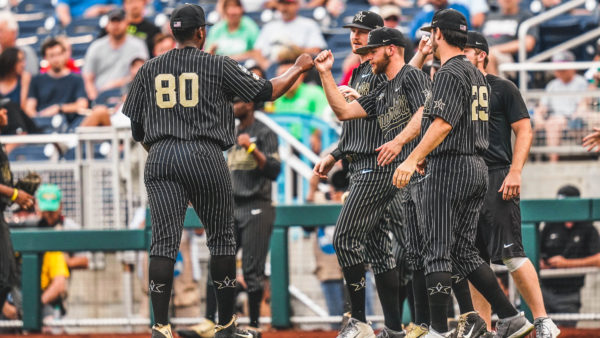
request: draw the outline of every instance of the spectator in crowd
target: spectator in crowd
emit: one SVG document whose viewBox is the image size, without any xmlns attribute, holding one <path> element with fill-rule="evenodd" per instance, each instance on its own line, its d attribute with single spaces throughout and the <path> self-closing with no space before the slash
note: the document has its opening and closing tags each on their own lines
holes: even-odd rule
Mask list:
<svg viewBox="0 0 600 338">
<path fill-rule="evenodd" d="M 570 93 L 575 93 L 587 90 L 588 84 L 584 77 L 576 73 L 575 69 L 561 69 L 554 71 L 555 79 L 551 80 L 546 86 L 545 90 L 548 95 L 542 98 L 539 105 L 535 110 L 533 118 L 534 126 L 534 130 L 545 130 L 546 142 L 547 146 L 555 146 L 559 145 L 562 133 L 566 128 L 579 130 L 583 128 L 584 122 L 581 116 L 580 105 L 585 106 L 585 100 L 575 96 L 571 97 L 562 95 L 554 95 L 552 94 Z M 569 51 L 558 53 L 552 57 L 552 62 L 558 63 L 565 62 L 575 62 L 575 56 Z M 558 154 L 550 154 L 550 160 L 554 161 L 558 160 Z"/>
<path fill-rule="evenodd" d="M 127 29 L 127 33 L 144 41 L 145 41 L 149 53 L 153 51 L 155 41 L 154 40 L 156 35 L 161 33 L 161 30 L 152 22 L 144 17 L 145 6 L 148 0 L 123 0 L 123 8 L 125 15 L 125 19 L 128 24 Z M 107 34 L 106 29 L 102 29 L 99 36 L 102 37 Z"/>
<path fill-rule="evenodd" d="M 277 62 L 281 47 L 293 45 L 299 48 L 304 52 L 315 54 L 326 47 L 326 43 L 317 24 L 314 20 L 307 18 L 298 16 L 298 12 L 300 7 L 299 0 L 278 0 L 277 9 L 281 15 L 281 19 L 270 22 L 263 27 L 253 48 L 269 61 L 261 62 L 261 68 L 267 69 L 270 62 Z"/>
<path fill-rule="evenodd" d="M 600 152 L 600 128 L 593 128 L 594 131 L 583 138 L 583 146 L 588 149 L 586 150 L 589 151 L 593 151 Z"/>
<path fill-rule="evenodd" d="M 14 47 L 11 47 L 4 50 L 0 56 L 0 97 L 4 97 L 9 99 L 19 107 L 23 107 L 31 79 L 30 74 L 24 71 L 25 65 L 25 54 L 20 50 Z"/>
<path fill-rule="evenodd" d="M 82 17 L 89 18 L 97 17 L 107 13 L 122 3 L 118 0 L 59 0 L 55 10 L 57 18 L 62 25 L 64 27 L 68 26 L 71 22 L 73 18 L 78 18 Z"/>
<path fill-rule="evenodd" d="M 256 23 L 250 18 L 244 15 L 244 9 L 240 0 L 223 0 L 223 11 L 224 19 L 219 22 L 209 31 L 205 45 L 209 53 L 221 55 L 227 55 L 235 60 L 240 61 L 253 57 L 256 53 L 253 49 L 254 45 L 259 33 L 259 29 Z"/>
<path fill-rule="evenodd" d="M 600 241 L 598 232 L 591 221 L 583 222 L 569 222 L 547 223 L 541 232 L 540 237 L 541 269 L 560 268 L 600 267 Z M 578 313 L 581 306 L 580 291 L 584 284 L 585 275 L 576 277 L 554 278 L 541 278 L 542 291 L 547 313 Z M 568 185 L 559 189 L 557 198 L 580 197 L 580 192 L 576 187 Z M 570 321 L 562 322 L 557 321 L 557 325 L 568 326 L 575 326 L 576 322 Z"/>
<path fill-rule="evenodd" d="M 295 83 L 289 88 L 287 92 L 278 99 L 274 101 L 274 113 L 296 113 L 309 115 L 315 117 L 322 117 L 325 110 L 328 106 L 326 98 L 322 88 L 316 85 L 304 83 L 304 75 L 301 75 Z M 294 124 L 290 126 L 290 133 L 298 139 L 302 139 L 302 124 Z M 293 63 L 285 61 L 277 68 L 277 75 L 279 76 L 293 66 Z"/>
<path fill-rule="evenodd" d="M 8 11 L 0 11 L 0 52 L 12 47 L 17 47 L 16 43 L 18 35 L 18 24 L 14 14 Z M 24 59 L 25 63 L 25 71 L 32 75 L 36 75 L 39 71 L 39 61 L 36 52 L 29 46 L 20 46 L 19 49 L 22 50 L 25 55 Z"/>
<path fill-rule="evenodd" d="M 368 4 L 372 5 L 373 6 L 381 7 L 387 5 L 393 5 L 405 8 L 413 7 L 414 3 L 414 1 L 410 0 L 368 0 Z"/>
<path fill-rule="evenodd" d="M 83 118 L 79 113 L 88 107 L 88 101 L 85 92 L 84 84 L 80 75 L 71 73 L 67 65 L 68 57 L 65 47 L 57 39 L 51 38 L 44 42 L 41 49 L 42 54 L 49 64 L 49 69 L 47 73 L 39 74 L 32 79 L 25 107 L 25 112 L 31 117 L 50 117 L 61 113 L 66 119 L 68 124 L 78 124 Z"/>
<path fill-rule="evenodd" d="M 498 76 L 498 65 L 502 63 L 514 62 L 517 58 L 519 42 L 518 37 L 518 30 L 522 22 L 534 15 L 530 12 L 519 7 L 520 0 L 498 0 L 499 10 L 490 12 L 482 27 L 482 32 L 485 36 L 490 46 L 489 60 L 489 64 L 487 68 L 488 73 Z M 527 53 L 532 52 L 538 39 L 538 30 L 536 26 L 529 29 L 525 38 L 525 46 Z"/>
<path fill-rule="evenodd" d="M 155 57 L 163 54 L 175 48 L 176 43 L 172 35 L 160 33 L 154 36 L 154 47 L 152 51 L 152 56 Z"/>
<path fill-rule="evenodd" d="M 42 132 L 31 118 L 15 103 L 6 98 L 0 99 L 0 104 L 7 112 L 8 121 L 6 125 L 0 127 L 0 134 L 5 135 L 13 135 L 34 134 Z M 17 144 L 4 144 L 6 153 L 9 153 Z"/>
<path fill-rule="evenodd" d="M 36 197 L 38 209 L 39 221 L 37 226 L 41 228 L 52 228 L 58 230 L 78 230 L 82 227 L 73 220 L 63 215 L 62 191 L 56 184 L 43 184 L 38 189 L 36 193 Z M 66 262 L 69 269 L 86 269 L 89 264 L 88 253 L 75 253 L 77 254 L 64 253 Z"/>
<path fill-rule="evenodd" d="M 435 12 L 442 9 L 453 9 L 458 11 L 464 15 L 468 24 L 470 21 L 470 15 L 469 11 L 467 7 L 459 3 L 449 3 L 448 0 L 428 0 L 428 4 L 431 6 L 424 6 L 422 10 L 414 18 L 410 27 L 409 37 L 414 41 L 418 41 L 424 33 L 419 29 L 430 24 L 433 18 Z M 466 28 L 469 29 L 470 26 Z"/>
<path fill-rule="evenodd" d="M 76 63 L 76 62 L 72 57 L 72 49 L 71 44 L 67 36 L 63 35 L 59 35 L 53 38 L 63 45 L 65 49 L 66 59 L 67 59 L 66 66 L 72 73 L 80 74 L 80 67 Z M 47 73 L 50 68 L 50 64 L 49 64 L 48 60 L 43 60 L 41 70 L 40 68 L 40 73 Z"/>
<path fill-rule="evenodd" d="M 380 8 L 380 15 L 384 20 L 384 26 L 387 27 L 396 29 L 400 31 L 404 34 L 408 34 L 407 28 L 399 25 L 401 18 L 401 11 L 398 6 L 390 5 L 386 5 Z M 406 44 L 404 56 L 405 63 L 408 64 L 414 55 L 414 47 L 412 41 L 406 39 Z M 357 54 L 351 53 L 349 55 L 355 55 Z"/>
<path fill-rule="evenodd" d="M 487 13 L 489 12 L 490 8 L 486 0 L 451 0 L 450 3 L 459 3 L 463 5 L 468 8 L 470 16 L 470 24 L 473 29 L 478 29 L 482 26 L 485 21 Z"/>
<path fill-rule="evenodd" d="M 129 81 L 129 68 L 132 60 L 136 58 L 148 59 L 148 52 L 145 43 L 141 40 L 126 33 L 128 24 L 125 18 L 125 13 L 119 9 L 115 9 L 108 14 L 109 21 L 106 27 L 108 35 L 101 38 L 93 42 L 87 50 L 83 70 L 83 76 L 87 95 L 90 100 L 95 100 L 100 92 L 107 90 L 121 87 Z"/>
</svg>

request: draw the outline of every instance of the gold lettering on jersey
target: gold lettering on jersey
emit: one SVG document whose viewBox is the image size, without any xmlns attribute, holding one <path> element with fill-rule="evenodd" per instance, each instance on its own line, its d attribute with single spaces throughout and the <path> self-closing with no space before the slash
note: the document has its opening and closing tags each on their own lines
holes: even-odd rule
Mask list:
<svg viewBox="0 0 600 338">
<path fill-rule="evenodd" d="M 176 102 L 176 91 L 175 76 L 171 74 L 160 74 L 155 77 L 156 98 L 156 102 L 159 107 L 165 109 L 171 108 L 175 106 Z"/>
<path fill-rule="evenodd" d="M 194 73 L 182 73 L 179 77 L 180 99 L 179 97 L 180 104 L 184 107 L 193 107 L 197 105 L 199 101 L 198 92 L 199 85 L 198 82 L 198 74 Z M 191 81 L 191 99 L 187 99 L 187 90 L 186 81 Z"/>
<path fill-rule="evenodd" d="M 433 98 L 432 91 L 428 89 L 426 89 L 421 92 L 423 93 L 425 98 L 424 103 L 424 116 L 429 116 L 431 112 L 433 100 L 431 99 Z"/>
<path fill-rule="evenodd" d="M 489 121 L 489 116 L 488 112 L 489 108 L 488 98 L 489 100 L 488 92 L 488 88 L 485 86 L 472 86 L 472 120 L 475 121 L 479 120 L 484 121 Z"/>
<path fill-rule="evenodd" d="M 370 91 L 370 83 L 366 82 L 359 84 L 357 91 L 361 96 L 363 96 L 367 95 Z"/>
<path fill-rule="evenodd" d="M 394 127 L 399 126 L 404 126 L 410 119 L 410 108 L 409 104 L 404 95 L 401 95 L 394 98 L 392 106 L 388 107 L 386 113 L 377 117 L 378 122 L 381 129 L 384 133 L 390 132 Z"/>
<path fill-rule="evenodd" d="M 234 170 L 241 170 L 245 171 L 257 169 L 257 163 L 253 155 L 247 153 L 246 149 L 242 147 L 238 146 L 234 146 L 227 156 L 228 164 L 229 169 L 233 171 Z"/>
</svg>

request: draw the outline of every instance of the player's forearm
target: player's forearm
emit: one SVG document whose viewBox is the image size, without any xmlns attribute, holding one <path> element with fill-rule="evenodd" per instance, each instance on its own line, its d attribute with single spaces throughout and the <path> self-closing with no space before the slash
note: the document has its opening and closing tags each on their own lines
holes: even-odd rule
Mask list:
<svg viewBox="0 0 600 338">
<path fill-rule="evenodd" d="M 422 53 L 418 50 L 409 62 L 409 66 L 410 65 L 416 68 L 420 69 L 422 68 L 424 64 L 426 59 L 427 59 L 427 55 L 426 55 Z"/>
<path fill-rule="evenodd" d="M 427 130 L 421 141 L 409 156 L 410 159 L 418 162 L 424 159 L 430 153 L 440 144 L 441 144 L 446 137 L 452 129 L 451 125 L 442 119 L 438 117 L 434 121 Z"/>
<path fill-rule="evenodd" d="M 515 129 L 515 133 L 516 137 L 514 147 L 511 167 L 510 170 L 515 171 L 521 172 L 527 160 L 532 142 L 533 138 L 533 133 L 529 119 L 525 119 L 516 123 L 523 121 L 518 129 Z"/>
<path fill-rule="evenodd" d="M 329 70 L 326 72 L 321 72 L 319 73 L 324 91 L 329 104 L 332 110 L 336 115 L 339 120 L 345 120 L 354 119 L 362 117 L 366 117 L 366 113 L 364 116 L 360 116 L 352 114 L 351 104 L 347 102 L 342 93 L 338 89 L 332 74 Z M 353 104 L 357 104 L 354 100 Z"/>
<path fill-rule="evenodd" d="M 270 80 L 273 88 L 272 93 L 271 101 L 275 100 L 287 92 L 291 87 L 297 80 L 302 73 L 302 69 L 298 66 L 294 65 L 281 75 Z"/>
<path fill-rule="evenodd" d="M 421 107 L 413 116 L 409 122 L 403 130 L 395 137 L 395 141 L 400 144 L 405 145 L 417 137 L 420 133 L 422 116 L 423 116 L 423 107 Z"/>
</svg>

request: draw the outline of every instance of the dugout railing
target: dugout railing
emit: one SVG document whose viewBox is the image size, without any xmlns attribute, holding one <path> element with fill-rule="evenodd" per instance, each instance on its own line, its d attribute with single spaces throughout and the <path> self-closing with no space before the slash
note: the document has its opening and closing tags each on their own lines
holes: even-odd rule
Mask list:
<svg viewBox="0 0 600 338">
<path fill-rule="evenodd" d="M 42 325 L 40 297 L 40 269 L 43 251 L 102 251 L 147 250 L 150 242 L 150 230 L 148 226 L 145 230 L 90 230 L 68 231 L 44 230 L 11 230 L 14 248 L 22 254 L 23 319 L 22 326 L 25 330 L 35 331 L 40 329 Z M 288 229 L 293 226 L 316 227 L 334 224 L 337 219 L 341 206 L 336 204 L 325 205 L 281 205 L 276 208 L 277 215 L 271 242 L 271 288 L 272 326 L 277 327 L 289 327 L 294 323 L 302 322 L 302 318 L 295 318 L 291 315 L 288 245 Z M 522 200 L 523 240 L 526 252 L 538 269 L 539 245 L 537 238 L 537 228 L 540 222 L 579 221 L 587 221 L 600 220 L 600 199 L 566 199 L 562 200 Z M 185 219 L 185 227 L 192 228 L 202 226 L 197 216 L 190 208 Z M 600 318 L 600 314 L 590 314 L 573 317 L 574 314 L 556 314 L 561 317 L 576 318 L 580 320 L 595 320 Z M 147 225 L 151 218 L 147 217 Z M 325 318 L 323 322 L 331 321 Z"/>
</svg>

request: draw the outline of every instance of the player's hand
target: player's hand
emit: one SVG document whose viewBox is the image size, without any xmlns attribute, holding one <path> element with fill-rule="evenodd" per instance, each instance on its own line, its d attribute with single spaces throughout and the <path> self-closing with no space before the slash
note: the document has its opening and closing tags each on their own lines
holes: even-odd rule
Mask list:
<svg viewBox="0 0 600 338">
<path fill-rule="evenodd" d="M 433 53 L 433 49 L 432 44 L 430 38 L 431 37 L 427 35 L 423 35 L 425 36 L 422 36 L 420 42 L 419 41 L 418 51 L 425 56 L 427 56 Z"/>
<path fill-rule="evenodd" d="M 399 142 L 395 142 L 395 139 L 386 143 L 375 149 L 376 152 L 379 152 L 377 159 L 378 165 L 383 166 L 390 164 L 397 156 L 401 152 L 403 145 Z"/>
<path fill-rule="evenodd" d="M 313 59 L 311 55 L 307 53 L 303 53 L 297 58 L 294 65 L 300 67 L 301 71 L 305 72 L 313 68 L 314 64 L 314 63 Z"/>
<path fill-rule="evenodd" d="M 398 166 L 394 173 L 393 178 L 393 183 L 398 189 L 405 187 L 409 182 L 412 176 L 415 171 L 418 163 L 410 158 L 408 158 Z"/>
<path fill-rule="evenodd" d="M 583 142 L 582 146 L 586 148 L 588 152 L 591 151 L 600 152 L 600 128 L 593 128 L 594 132 L 589 134 L 583 138 Z"/>
<path fill-rule="evenodd" d="M 548 259 L 548 265 L 553 268 L 564 268 L 568 267 L 568 261 L 565 257 L 558 255 L 559 256 L 554 256 Z"/>
<path fill-rule="evenodd" d="M 315 66 L 317 70 L 321 73 L 324 73 L 330 71 L 332 67 L 334 62 L 334 58 L 332 52 L 329 50 L 325 50 L 318 54 L 318 55 L 315 59 Z"/>
<path fill-rule="evenodd" d="M 239 135 L 237 139 L 238 145 L 246 149 L 248 149 L 251 144 L 250 140 L 250 136 L 246 133 L 243 133 Z"/>
<path fill-rule="evenodd" d="M 333 167 L 337 161 L 335 160 L 333 156 L 329 154 L 314 165 L 313 173 L 317 176 L 321 178 L 327 179 L 327 175 L 329 172 Z"/>
<path fill-rule="evenodd" d="M 343 85 L 345 86 L 339 86 L 338 89 L 346 99 L 349 102 L 355 100 L 361 96 L 356 90 L 348 86 Z"/>
<path fill-rule="evenodd" d="M 18 194 L 16 199 L 15 201 L 22 209 L 26 210 L 34 207 L 34 200 L 33 196 L 22 190 L 18 190 Z"/>
<path fill-rule="evenodd" d="M 510 170 L 503 182 L 498 192 L 503 194 L 502 195 L 503 200 L 509 200 L 516 197 L 520 196 L 521 182 L 521 173 L 517 171 Z"/>
<path fill-rule="evenodd" d="M 427 161 L 425 158 L 417 163 L 417 169 L 416 169 L 419 174 L 423 176 L 425 175 L 425 173 L 427 165 Z"/>
</svg>

